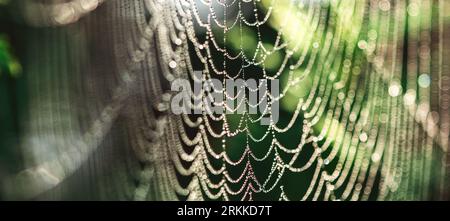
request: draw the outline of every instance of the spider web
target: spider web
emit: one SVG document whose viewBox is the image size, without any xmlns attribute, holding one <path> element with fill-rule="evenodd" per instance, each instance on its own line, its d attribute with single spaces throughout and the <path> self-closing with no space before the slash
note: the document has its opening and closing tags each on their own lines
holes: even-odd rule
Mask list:
<svg viewBox="0 0 450 221">
<path fill-rule="evenodd" d="M 44 3 L 40 2 L 22 3 L 25 20 L 31 25 L 41 27 L 32 31 L 46 39 L 44 46 L 32 38 L 29 51 L 30 113 L 30 122 L 25 125 L 24 152 L 29 158 L 26 169 L 12 179 L 12 183 L 31 180 L 33 188 L 25 190 L 25 197 L 66 198 L 77 186 L 100 180 L 91 190 L 92 198 L 148 200 L 387 200 L 439 199 L 447 197 L 447 156 L 449 120 L 448 99 L 449 70 L 445 64 L 447 35 L 445 11 L 450 5 L 442 0 L 404 1 L 370 0 L 355 1 L 281 0 L 183 0 L 103 1 L 75 0 L 75 1 Z M 267 91 L 262 97 L 270 104 L 259 114 L 235 114 L 240 105 L 253 106 L 244 94 L 242 102 L 237 102 L 241 96 L 222 91 L 224 98 L 237 101 L 236 109 L 223 102 L 215 104 L 234 114 L 213 114 L 195 101 L 213 96 L 209 90 L 194 96 L 190 108 L 203 114 L 174 115 L 170 111 L 170 83 L 179 78 L 201 83 L 220 78 L 224 86 L 227 79 L 246 79 L 279 80 L 282 88 L 278 95 Z M 280 106 L 280 121 L 274 121 L 273 112 L 278 102 Z M 263 83 L 250 91 L 266 90 L 270 85 Z M 269 116 L 271 124 L 264 126 L 260 124 L 263 116 Z M 64 47 L 53 47 L 55 39 Z M 72 181 L 81 177 L 83 181 Z"/>
</svg>

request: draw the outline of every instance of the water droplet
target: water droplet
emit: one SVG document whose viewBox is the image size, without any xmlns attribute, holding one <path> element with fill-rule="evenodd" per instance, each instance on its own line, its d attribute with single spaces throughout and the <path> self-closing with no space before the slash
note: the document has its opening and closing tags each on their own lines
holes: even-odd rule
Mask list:
<svg viewBox="0 0 450 221">
<path fill-rule="evenodd" d="M 366 133 L 364 132 L 362 132 L 359 137 L 359 138 L 361 142 L 366 142 L 368 139 L 368 137 Z"/>
<path fill-rule="evenodd" d="M 429 75 L 427 74 L 421 74 L 418 79 L 418 83 L 420 87 L 424 88 L 428 88 L 429 87 L 431 83 L 431 79 Z"/>
<path fill-rule="evenodd" d="M 178 38 L 175 40 L 175 44 L 177 45 L 181 45 L 182 44 L 182 40 Z"/>
<path fill-rule="evenodd" d="M 390 96 L 395 97 L 397 97 L 401 92 L 401 86 L 397 83 L 392 83 L 389 87 L 389 91 L 388 91 Z"/>
<path fill-rule="evenodd" d="M 405 105 L 409 105 L 407 106 L 414 104 L 416 99 L 416 91 L 412 89 L 409 89 L 404 96 L 404 101 Z"/>
<path fill-rule="evenodd" d="M 358 47 L 363 50 L 367 48 L 367 42 L 364 40 L 360 40 L 358 43 Z"/>
<path fill-rule="evenodd" d="M 313 48 L 318 48 L 319 47 L 319 43 L 318 42 L 314 42 L 313 44 Z"/>
<path fill-rule="evenodd" d="M 167 74 L 166 77 L 166 79 L 170 82 L 174 81 L 175 79 L 174 75 L 170 74 Z"/>
<path fill-rule="evenodd" d="M 173 60 L 169 62 L 169 67 L 173 69 L 177 67 L 177 63 Z"/>
</svg>

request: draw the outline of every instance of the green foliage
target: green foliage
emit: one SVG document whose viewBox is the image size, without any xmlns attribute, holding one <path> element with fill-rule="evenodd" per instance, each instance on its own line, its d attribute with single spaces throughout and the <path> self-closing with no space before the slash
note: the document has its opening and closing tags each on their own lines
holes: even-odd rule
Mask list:
<svg viewBox="0 0 450 221">
<path fill-rule="evenodd" d="M 10 75 L 16 77 L 14 76 L 18 76 L 21 73 L 22 69 L 21 65 L 18 61 L 12 54 L 11 46 L 6 36 L 0 34 L 0 76 L 4 74 Z"/>
</svg>

